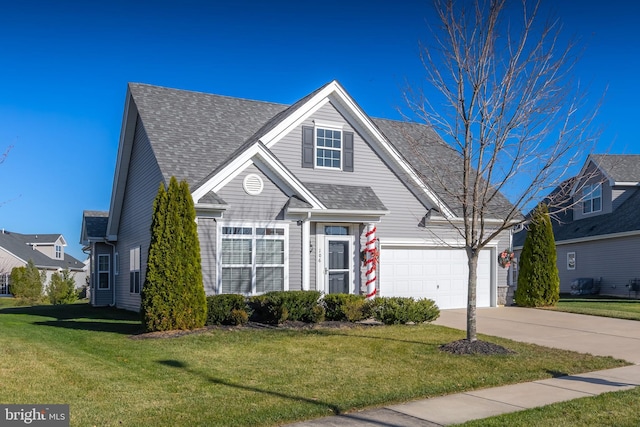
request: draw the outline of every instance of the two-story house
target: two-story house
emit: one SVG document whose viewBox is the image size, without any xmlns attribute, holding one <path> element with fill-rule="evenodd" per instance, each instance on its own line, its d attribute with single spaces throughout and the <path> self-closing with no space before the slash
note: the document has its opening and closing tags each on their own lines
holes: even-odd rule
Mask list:
<svg viewBox="0 0 640 427">
<path fill-rule="evenodd" d="M 9 281 L 12 269 L 16 267 L 25 267 L 30 259 L 40 271 L 46 272 L 46 278 L 45 285 L 49 283 L 52 274 L 67 268 L 73 273 L 77 289 L 86 285 L 86 268 L 85 264 L 69 254 L 65 253 L 66 241 L 61 234 L 22 234 L 1 229 L 0 234 L 0 295 L 10 295 Z"/>
<path fill-rule="evenodd" d="M 558 208 L 550 208 L 557 251 L 557 264 L 559 272 L 561 293 L 571 293 L 571 283 L 577 279 L 592 279 L 595 287 L 602 295 L 637 296 L 637 286 L 633 281 L 640 278 L 640 264 L 637 257 L 640 249 L 640 155 L 589 155 L 578 175 L 566 181 L 549 196 L 557 202 Z M 525 232 L 514 235 L 514 245 L 518 250 L 524 242 Z"/>
<path fill-rule="evenodd" d="M 149 249 L 152 206 L 159 184 L 168 184 L 171 175 L 189 184 L 196 210 L 205 290 L 207 294 L 230 293 L 253 295 L 273 290 L 309 290 L 389 296 L 429 297 L 442 308 L 466 307 L 467 289 L 467 254 L 459 248 L 460 234 L 450 225 L 459 220 L 460 207 L 455 196 L 461 173 L 428 181 L 429 174 L 443 165 L 461 164 L 459 155 L 424 125 L 370 118 L 335 80 L 310 93 L 292 105 L 286 105 L 138 84 L 128 86 L 109 213 L 85 212 L 81 241 L 92 254 L 92 303 L 138 311 Z M 497 266 L 497 252 L 508 247 L 510 236 L 506 231 L 481 253 L 478 271 L 478 306 L 497 305 L 497 283 L 506 283 L 506 272 Z M 509 203 L 502 196 L 494 198 L 495 212 L 502 212 Z M 429 165 L 416 161 L 415 147 L 427 154 L 419 157 Z"/>
</svg>

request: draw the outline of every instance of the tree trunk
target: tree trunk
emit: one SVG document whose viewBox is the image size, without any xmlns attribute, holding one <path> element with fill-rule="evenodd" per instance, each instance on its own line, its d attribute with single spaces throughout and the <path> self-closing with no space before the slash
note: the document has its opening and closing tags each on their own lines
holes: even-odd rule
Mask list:
<svg viewBox="0 0 640 427">
<path fill-rule="evenodd" d="M 468 258 L 468 294 L 467 317 L 467 340 L 472 342 L 477 340 L 476 321 L 476 306 L 477 270 L 479 251 L 473 249 L 467 250 Z"/>
</svg>

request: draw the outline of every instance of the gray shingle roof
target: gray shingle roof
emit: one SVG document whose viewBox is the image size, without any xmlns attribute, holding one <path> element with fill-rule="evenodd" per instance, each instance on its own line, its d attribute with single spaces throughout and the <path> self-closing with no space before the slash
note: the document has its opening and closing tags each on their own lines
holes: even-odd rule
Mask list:
<svg viewBox="0 0 640 427">
<path fill-rule="evenodd" d="M 64 260 L 59 260 L 53 259 L 34 249 L 29 243 L 53 244 L 61 235 L 59 234 L 45 234 L 41 235 L 29 234 L 23 234 L 5 231 L 0 234 L 0 246 L 10 253 L 25 261 L 32 260 L 37 267 L 59 268 L 80 269 L 84 268 L 84 263 L 78 260 L 74 257 L 65 253 Z M 54 240 L 51 236 L 55 236 Z"/>
<path fill-rule="evenodd" d="M 187 180 L 192 190 L 197 188 L 229 162 L 293 112 L 324 87 L 319 88 L 290 106 L 272 103 L 131 83 L 129 88 L 162 173 L 167 181 L 172 176 Z M 420 173 L 438 196 L 457 214 L 461 213 L 459 198 L 462 177 L 460 156 L 432 131 L 423 125 L 375 118 L 374 122 L 405 159 Z M 513 207 L 499 192 L 489 206 L 490 216 L 504 217 Z M 417 141 L 424 146 L 425 156 L 417 158 L 411 140 Z M 433 172 L 443 170 L 450 171 L 445 174 Z M 364 204 L 374 201 L 362 199 Z"/>
<path fill-rule="evenodd" d="M 461 216 L 462 212 L 461 208 L 463 169 L 463 164 L 461 155 L 447 144 L 430 128 L 422 124 L 396 121 L 384 119 L 373 119 L 374 122 L 405 159 L 419 174 L 423 180 L 442 200 L 456 215 Z M 512 211 L 513 206 L 499 191 L 487 206 L 488 217 L 497 218 L 503 218 Z"/>
<path fill-rule="evenodd" d="M 85 231 L 84 235 L 88 238 L 104 238 L 106 235 L 107 226 L 109 213 L 106 211 L 90 211 L 86 210 L 83 212 Z"/>
<path fill-rule="evenodd" d="M 596 163 L 601 170 L 616 182 L 640 182 L 640 155 L 590 155 L 591 159 Z"/>
<path fill-rule="evenodd" d="M 162 173 L 168 182 L 171 176 L 187 181 L 193 190 L 196 184 L 216 169 L 273 117 L 287 108 L 286 105 L 249 100 L 134 83 L 130 83 L 129 88 Z"/>
<path fill-rule="evenodd" d="M 352 210 L 385 211 L 387 210 L 375 193 L 371 187 L 365 186 L 336 185 L 332 184 L 315 183 L 303 183 L 318 199 L 324 205 L 329 209 Z"/>
</svg>

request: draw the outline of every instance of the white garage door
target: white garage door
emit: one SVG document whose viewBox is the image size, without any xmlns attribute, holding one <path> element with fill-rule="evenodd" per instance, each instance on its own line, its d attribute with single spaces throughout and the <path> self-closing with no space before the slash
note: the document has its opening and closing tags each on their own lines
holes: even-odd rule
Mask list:
<svg viewBox="0 0 640 427">
<path fill-rule="evenodd" d="M 467 304 L 467 292 L 468 274 L 467 257 L 464 250 L 432 248 L 395 248 L 383 247 L 380 254 L 379 285 L 381 296 L 389 296 L 423 298 L 433 299 L 440 309 L 457 308 L 465 308 Z M 480 255 L 478 266 L 477 295 L 477 307 L 488 307 L 491 303 L 491 250 L 483 250 Z"/>
</svg>

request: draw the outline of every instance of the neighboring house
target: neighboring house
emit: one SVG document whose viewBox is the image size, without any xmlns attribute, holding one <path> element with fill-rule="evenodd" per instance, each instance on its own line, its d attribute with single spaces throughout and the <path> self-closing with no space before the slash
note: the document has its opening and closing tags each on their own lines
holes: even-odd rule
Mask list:
<svg viewBox="0 0 640 427">
<path fill-rule="evenodd" d="M 442 308 L 465 307 L 467 303 L 467 263 L 465 250 L 450 248 L 460 242 L 460 237 L 447 220 L 459 220 L 460 205 L 442 186 L 459 186 L 462 174 L 453 172 L 447 181 L 422 182 L 420 176 L 429 176 L 430 168 L 461 163 L 457 153 L 424 125 L 370 118 L 335 80 L 297 101 L 291 106 L 139 84 L 128 85 L 109 214 L 85 211 L 81 241 L 92 254 L 92 303 L 138 310 L 149 248 L 152 207 L 160 183 L 166 185 L 172 175 L 189 183 L 196 209 L 205 290 L 207 294 L 234 293 L 253 295 L 273 290 L 318 290 L 324 292 L 367 293 L 367 281 L 374 278 L 362 261 L 367 241 L 379 248 L 379 262 L 375 284 L 381 296 L 429 297 Z M 497 266 L 497 252 L 509 246 L 510 232 L 505 232 L 481 253 L 478 274 L 478 306 L 496 306 L 498 284 L 506 284 L 506 271 Z M 412 164 L 411 138 L 418 141 L 430 165 Z M 500 196 L 490 207 L 498 218 L 512 206 Z"/>
<path fill-rule="evenodd" d="M 65 252 L 66 241 L 61 234 L 23 234 L 7 231 L 3 229 L 0 233 L 0 295 L 9 295 L 9 280 L 11 272 L 14 267 L 26 266 L 31 259 L 39 270 L 46 272 L 45 287 L 49 282 L 52 274 L 68 268 L 73 275 L 76 283 L 76 288 L 80 288 L 86 285 L 86 271 L 85 264 Z"/>
<path fill-rule="evenodd" d="M 582 278 L 592 279 L 595 285 L 600 287 L 600 293 L 606 295 L 637 296 L 637 285 L 628 286 L 637 278 L 640 284 L 640 264 L 637 257 L 640 249 L 640 155 L 590 155 L 578 175 L 566 181 L 549 195 L 562 209 L 550 208 L 557 251 L 557 264 L 559 272 L 561 293 L 570 293 L 572 281 Z M 521 249 L 526 235 L 526 231 L 514 234 L 514 248 Z"/>
</svg>

